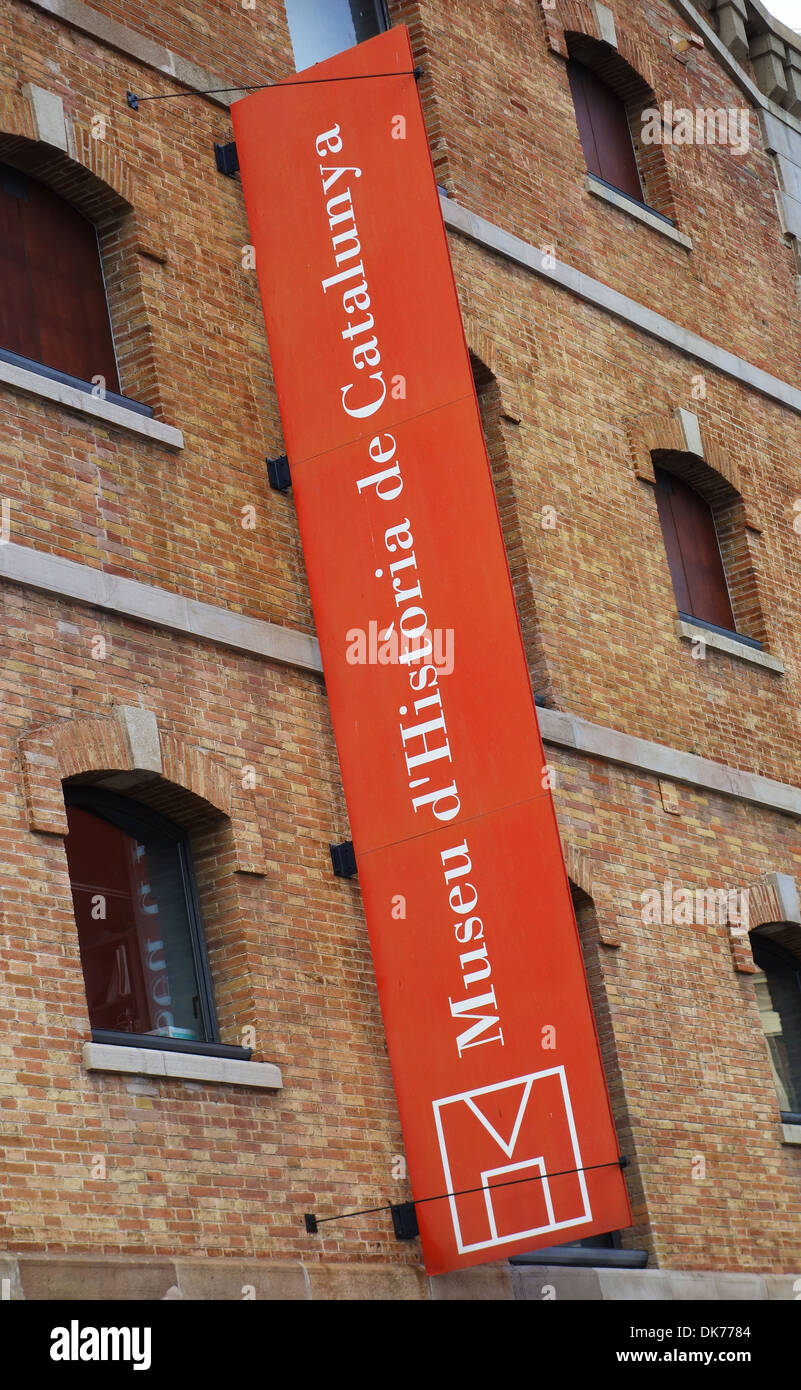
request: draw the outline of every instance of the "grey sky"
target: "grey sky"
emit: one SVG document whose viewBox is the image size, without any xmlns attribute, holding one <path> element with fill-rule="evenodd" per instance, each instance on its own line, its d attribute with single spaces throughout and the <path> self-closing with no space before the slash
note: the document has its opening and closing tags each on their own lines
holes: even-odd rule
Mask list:
<svg viewBox="0 0 801 1390">
<path fill-rule="evenodd" d="M 774 16 L 793 29 L 801 29 L 801 0 L 763 0 L 766 9 L 771 12 Z"/>
</svg>

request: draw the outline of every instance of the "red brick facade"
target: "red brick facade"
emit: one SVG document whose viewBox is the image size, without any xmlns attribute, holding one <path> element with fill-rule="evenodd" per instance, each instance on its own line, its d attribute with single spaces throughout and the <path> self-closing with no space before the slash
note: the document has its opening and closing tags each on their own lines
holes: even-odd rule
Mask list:
<svg viewBox="0 0 801 1390">
<path fill-rule="evenodd" d="M 801 876 L 798 595 L 801 591 L 801 317 L 794 252 L 779 219 L 775 168 L 752 108 L 750 152 L 692 146 L 652 149 L 644 179 L 651 206 L 671 217 L 691 249 L 590 193 L 564 64 L 567 54 L 593 55 L 629 105 L 741 108 L 747 100 L 711 42 L 692 42 L 691 58 L 670 39 L 697 33 L 672 0 L 610 0 L 618 46 L 602 45 L 597 6 L 586 2 L 397 0 L 389 15 L 411 29 L 437 173 L 450 201 L 793 388 L 784 402 L 468 236 L 451 232 L 451 248 L 534 690 L 549 708 L 542 724 L 622 1151 L 628 1154 L 634 1225 L 621 1239 L 659 1270 L 790 1275 L 801 1270 L 801 1147 L 783 1131 L 757 1005 L 748 940 L 727 925 L 644 924 L 641 895 L 651 888 L 753 888 L 751 926 L 782 920 L 769 875 Z M 381 1297 L 424 1297 L 419 1244 L 395 1242 L 386 1212 L 305 1232 L 302 1218 L 407 1199 L 401 1136 L 357 881 L 333 878 L 328 846 L 349 834 L 322 678 L 314 668 L 179 631 L 177 624 L 59 593 L 54 580 L 19 583 L 0 566 L 4 649 L 0 730 L 0 1131 L 3 1258 L 240 1259 L 280 1297 L 307 1297 L 295 1277 L 301 1262 L 321 1298 L 348 1292 L 370 1265 Z M 215 172 L 213 143 L 232 139 L 226 107 L 203 96 L 127 107 L 125 92 L 169 95 L 188 88 L 158 69 L 163 48 L 201 69 L 195 86 L 276 79 L 293 69 L 283 4 L 79 4 L 61 20 L 31 0 L 9 0 L 0 17 L 0 159 L 46 182 L 97 223 L 123 391 L 183 433 L 182 449 L 1 382 L 0 498 L 9 499 L 10 544 L 309 636 L 314 631 L 291 495 L 269 490 L 264 459 L 284 452 L 240 185 Z M 255 1059 L 281 1067 L 283 1091 L 89 1072 L 81 1061 L 89 1027 L 64 843 L 63 779 L 136 772 L 122 710 L 153 712 L 162 773 L 130 791 L 186 827 L 191 839 L 223 1043 L 251 1037 Z M 774 668 L 708 645 L 702 658 L 680 634 L 654 494 L 654 460 L 666 459 L 713 505 L 739 632 L 760 641 Z M 558 711 L 629 740 L 606 757 L 572 748 L 554 734 Z M 29 83 L 62 100 L 66 148 L 43 142 Z M 634 739 L 692 757 L 671 774 L 637 759 Z M 691 448 L 679 410 L 698 418 L 703 453 Z M 151 44 L 136 57 L 111 21 Z M 726 770 L 718 791 L 701 785 L 709 762 Z"/>
</svg>

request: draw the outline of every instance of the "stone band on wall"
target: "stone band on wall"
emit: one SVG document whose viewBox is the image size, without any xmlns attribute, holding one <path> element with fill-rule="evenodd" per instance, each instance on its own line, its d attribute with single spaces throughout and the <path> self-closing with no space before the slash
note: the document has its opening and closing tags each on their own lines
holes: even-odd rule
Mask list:
<svg viewBox="0 0 801 1390">
<path fill-rule="evenodd" d="M 357 1264 L 229 1258 L 80 1257 L 18 1254 L 0 1255 L 0 1279 L 6 1281 L 11 1300 L 214 1300 L 327 1301 L 357 1300 L 374 1301 L 542 1301 L 544 1297 L 562 1300 L 687 1300 L 793 1301 L 796 1275 L 753 1272 L 727 1273 L 711 1271 L 647 1270 L 495 1265 L 428 1278 L 417 1265 Z"/>
<path fill-rule="evenodd" d="M 121 616 L 143 621 L 255 656 L 316 673 L 322 671 L 316 639 L 294 630 L 193 600 L 132 580 L 112 576 L 91 567 L 14 544 L 0 545 L 0 577 L 71 600 L 98 606 Z M 801 788 L 733 768 L 687 752 L 595 724 L 560 711 L 538 709 L 540 729 L 546 743 L 630 767 L 801 818 Z"/>
</svg>

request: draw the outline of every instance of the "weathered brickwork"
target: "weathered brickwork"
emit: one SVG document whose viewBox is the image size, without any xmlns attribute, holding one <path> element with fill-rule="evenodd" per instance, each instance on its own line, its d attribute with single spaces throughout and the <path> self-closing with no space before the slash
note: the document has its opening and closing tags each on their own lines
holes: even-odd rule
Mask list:
<svg viewBox="0 0 801 1390">
<path fill-rule="evenodd" d="M 13 539 L 211 602 L 308 629 L 311 621 L 291 501 L 267 489 L 265 459 L 283 451 L 254 270 L 243 270 L 243 250 L 250 241 L 239 184 L 216 174 L 212 143 L 232 138 L 228 113 L 199 99 L 144 105 L 134 114 L 126 104 L 125 91 L 175 92 L 175 85 L 27 5 L 7 5 L 3 85 L 38 84 L 62 97 L 66 116 L 82 137 L 75 156 L 91 158 L 91 173 L 113 185 L 101 214 L 112 323 L 121 352 L 122 391 L 155 407 L 160 418 L 183 429 L 186 447 L 178 454 L 114 429 L 85 423 L 37 401 L 17 397 L 4 429 L 3 455 L 8 471 L 4 493 L 11 501 Z M 63 193 L 86 181 L 66 153 L 50 150 L 48 179 Z M 7 115 L 6 129 L 16 137 L 27 105 L 20 95 Z M 92 119 L 105 117 L 105 139 L 91 139 Z M 70 79 L 56 80 L 49 66 L 54 56 Z"/>
<path fill-rule="evenodd" d="M 108 656 L 97 662 L 89 654 L 99 615 L 2 586 L 3 626 L 18 653 L 5 663 L 2 685 L 5 714 L 1 760 L 3 789 L 2 1055 L 7 1081 L 0 1103 L 6 1152 L 3 1211 L 8 1248 L 173 1254 L 179 1249 L 280 1256 L 280 1251 L 387 1259 L 386 1219 L 344 1224 L 322 1244 L 303 1232 L 302 1211 L 373 1205 L 376 1192 L 407 1195 L 406 1184 L 392 1178 L 393 1156 L 403 1151 L 357 885 L 333 878 L 327 844 L 348 829 L 321 681 L 255 661 L 234 663 L 209 647 L 102 619 Z M 16 740 L 45 721 L 61 720 L 64 759 L 88 770 L 105 723 L 110 770 L 124 766 L 114 709 L 141 703 L 156 713 L 166 747 L 199 748 L 233 775 L 238 790 L 241 767 L 255 767 L 256 786 L 239 794 L 243 817 L 257 822 L 265 845 L 264 876 L 233 871 L 223 837 L 213 852 L 209 823 L 197 825 L 192 837 L 223 1042 L 238 1043 L 245 1028 L 255 1028 L 254 1058 L 279 1064 L 289 1082 L 283 1094 L 85 1074 L 79 1057 L 88 1024 L 63 837 L 30 830 Z M 92 1178 L 94 1155 L 105 1158 L 106 1179 Z M 172 765 L 170 781 L 189 786 L 189 779 Z M 94 739 L 80 735 L 92 723 Z"/>
<path fill-rule="evenodd" d="M 227 1289 L 223 1258 L 246 1284 L 274 1269 L 274 1297 L 351 1297 L 372 1265 L 383 1297 L 424 1297 L 418 1244 L 395 1242 L 387 1213 L 304 1232 L 303 1212 L 323 1215 L 410 1197 L 401 1169 L 402 1141 L 357 880 L 334 878 L 327 846 L 350 834 L 322 678 L 0 580 L 0 885 L 0 1120 L 2 1243 L 34 1298 L 71 1284 L 38 1257 L 130 1257 L 149 1298 L 192 1288 L 200 1256 L 220 1256 L 204 1288 Z M 798 727 L 801 453 L 800 415 L 454 233 L 451 248 L 533 687 L 552 709 L 781 782 L 801 786 Z M 240 184 L 216 173 L 212 143 L 232 138 L 228 111 L 199 97 L 127 108 L 125 91 L 168 95 L 182 89 L 171 79 L 27 0 L 0 5 L 0 158 L 43 179 L 97 222 L 123 390 L 185 436 L 180 450 L 1 385 L 0 498 L 9 499 L 12 542 L 310 634 L 313 624 L 292 498 L 269 490 L 264 461 L 284 450 Z M 749 942 L 726 921 L 691 926 L 642 920 L 647 890 L 755 888 L 762 922 L 779 900 L 765 875 L 801 876 L 799 819 L 549 746 L 556 802 L 634 1215 L 624 1246 L 648 1250 L 651 1269 L 786 1275 L 801 1271 L 801 1148 L 784 1140 L 757 1004 Z M 691 252 L 589 193 L 564 59 L 598 37 L 597 6 L 560 0 L 546 14 L 536 0 L 391 0 L 390 16 L 411 29 L 437 176 L 452 200 L 786 381 L 801 386 L 801 320 L 792 250 L 780 228 L 774 171 L 751 112 L 751 151 L 673 146 L 649 157 L 648 192 L 694 243 Z M 134 769 L 122 710 L 153 712 L 163 777 L 131 792 L 185 826 L 190 836 L 223 1042 L 255 1030 L 254 1059 L 281 1067 L 283 1091 L 87 1072 L 80 1057 L 89 1027 L 64 843 L 63 779 Z M 652 481 L 661 454 L 701 488 L 716 509 L 738 623 L 784 665 L 784 674 L 681 640 Z M 86 5 L 227 80 L 271 80 L 293 70 L 281 0 L 144 3 Z M 620 53 L 661 105 L 741 107 L 745 98 L 712 52 L 694 43 L 689 62 L 670 40 L 691 30 L 669 0 L 610 0 Z M 69 152 L 39 143 L 27 83 L 61 97 Z M 507 1268 L 488 1271 L 477 1297 L 510 1297 Z M 689 447 L 677 410 L 697 416 L 704 457 Z"/>
<path fill-rule="evenodd" d="M 801 423 L 796 415 L 707 368 L 704 373 L 706 400 L 692 398 L 698 364 L 455 236 L 451 249 L 472 322 L 510 354 L 518 337 L 533 342 L 536 353 L 517 362 L 516 393 L 519 425 L 497 414 L 505 455 L 517 485 L 517 525 L 527 539 L 527 578 L 533 592 L 530 623 L 517 592 L 532 667 L 538 650 L 545 651 L 533 675 L 536 690 L 549 695 L 555 705 L 600 723 L 797 785 L 801 774 L 796 733 L 798 646 L 797 596 L 801 589 L 801 538 L 794 528 L 801 487 L 798 448 Z M 697 414 L 704 440 L 738 462 L 738 489 L 762 527 L 743 534 L 756 601 L 754 632 L 786 666 L 780 676 L 708 648 L 702 660 L 674 632 L 676 607 L 652 486 L 634 474 L 630 436 L 645 419 L 654 438 L 653 414 L 664 415 L 664 448 L 674 448 L 673 413 L 678 407 Z M 548 506 L 556 511 L 556 526 L 549 525 Z"/>
<path fill-rule="evenodd" d="M 444 181 L 455 200 L 538 246 L 555 246 L 556 256 L 761 366 L 798 384 L 801 340 L 793 254 L 781 235 L 774 193 L 776 182 L 771 160 L 762 148 L 756 111 L 751 111 L 749 152 L 737 155 L 718 145 L 664 146 L 664 153 L 678 228 L 693 240 L 691 253 L 586 193 L 586 171 L 563 58 L 550 49 L 542 31 L 539 0 L 510 5 L 503 0 L 453 6 L 444 0 L 430 0 L 417 6 L 437 38 L 427 57 L 448 166 Z M 668 101 L 678 108 L 742 108 L 744 96 L 713 55 L 700 49 L 692 67 L 675 60 L 670 33 L 691 31 L 668 0 L 642 5 L 616 0 L 607 6 L 615 15 L 619 45 L 635 61 L 641 52 L 658 108 Z M 591 8 L 556 0 L 557 13 Z"/>
<path fill-rule="evenodd" d="M 751 974 L 736 971 L 726 923 L 643 923 L 643 893 L 671 882 L 673 889 L 746 888 L 770 866 L 797 877 L 801 868 L 801 838 L 795 821 L 680 786 L 678 816 L 664 810 L 657 778 L 639 777 L 592 760 L 560 755 L 557 761 L 556 803 L 564 839 L 585 853 L 592 872 L 592 911 L 578 903 L 578 915 L 622 1152 L 636 1155 L 630 1186 L 636 1224 L 623 1244 L 651 1249 L 659 1266 L 691 1269 L 793 1269 L 801 1258 L 798 1212 L 801 1153 L 782 1143 L 782 1131 Z M 614 949 L 597 942 L 597 930 L 609 926 L 621 944 Z"/>
</svg>

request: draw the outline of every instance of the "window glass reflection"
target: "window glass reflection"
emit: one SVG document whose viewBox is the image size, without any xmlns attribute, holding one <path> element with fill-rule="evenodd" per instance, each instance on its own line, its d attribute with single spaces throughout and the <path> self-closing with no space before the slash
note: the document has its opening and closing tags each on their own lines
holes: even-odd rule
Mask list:
<svg viewBox="0 0 801 1390">
<path fill-rule="evenodd" d="M 756 934 L 751 938 L 754 958 L 762 973 L 754 978 L 762 1025 L 766 1037 L 773 1075 L 781 1111 L 801 1114 L 801 962 L 773 942 L 768 943 Z"/>
<path fill-rule="evenodd" d="M 286 8 L 296 67 L 299 71 L 347 49 L 373 36 L 384 29 L 380 5 L 373 0 L 286 0 Z"/>
<path fill-rule="evenodd" d="M 153 825 L 116 824 L 79 806 L 69 806 L 66 847 L 91 1026 L 96 1029 L 205 1041 L 180 845 Z"/>
</svg>

